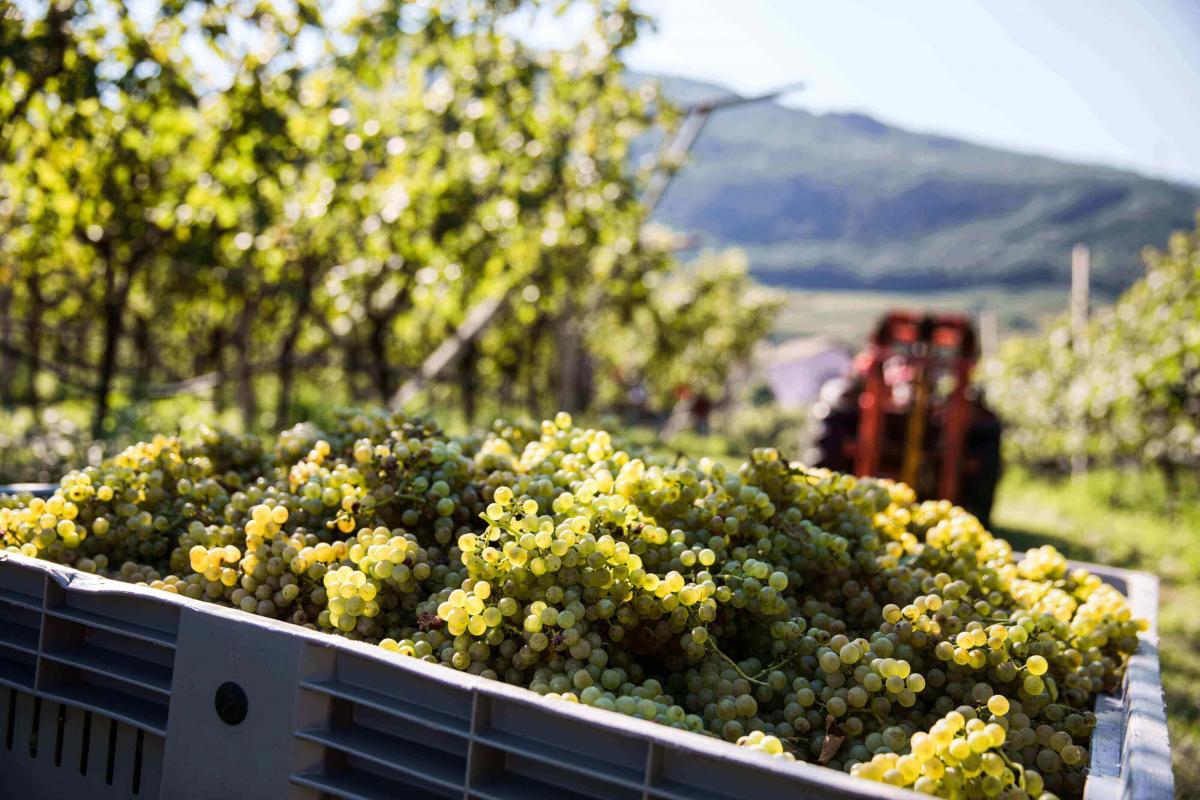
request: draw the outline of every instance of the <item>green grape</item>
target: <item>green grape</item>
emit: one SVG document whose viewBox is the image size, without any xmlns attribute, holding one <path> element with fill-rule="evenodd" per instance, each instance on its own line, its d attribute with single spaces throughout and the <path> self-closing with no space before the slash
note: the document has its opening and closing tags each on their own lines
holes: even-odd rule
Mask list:
<svg viewBox="0 0 1200 800">
<path fill-rule="evenodd" d="M 576 427 L 566 414 L 537 426 L 497 425 L 460 439 L 402 414 L 348 411 L 323 432 L 311 425 L 284 431 L 272 442 L 208 431 L 195 442 L 159 437 L 64 478 L 54 497 L 0 505 L 8 549 L 370 643 L 393 653 L 525 687 L 550 699 L 583 704 L 725 740 L 766 755 L 816 761 L 831 717 L 840 727 L 843 740 L 831 765 L 862 777 L 941 796 L 1023 796 L 1016 774 L 1023 769 L 1027 793 L 1079 794 L 1094 714 L 1076 711 L 1117 678 L 1142 629 L 1121 594 L 1042 547 L 1014 563 L 1011 547 L 947 502 L 919 502 L 904 485 L 802 468 L 764 447 L 737 469 L 710 460 L 669 462 L 625 446 L 605 431 Z"/>
</svg>

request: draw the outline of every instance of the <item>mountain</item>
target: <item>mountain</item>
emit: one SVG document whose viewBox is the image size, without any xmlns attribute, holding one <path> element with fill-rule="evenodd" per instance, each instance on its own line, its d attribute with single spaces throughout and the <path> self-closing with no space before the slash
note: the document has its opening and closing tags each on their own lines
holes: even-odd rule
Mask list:
<svg viewBox="0 0 1200 800">
<path fill-rule="evenodd" d="M 1200 200 L 1200 187 L 1154 179 L 1126 171 L 1023 154 L 893 127 L 863 114 L 818 114 L 765 102 L 715 112 L 693 147 L 689 163 L 675 176 L 654 218 L 692 236 L 698 247 L 740 247 L 747 252 L 754 272 L 764 283 L 797 288 L 861 288 L 923 291 L 952 288 L 1057 286 L 1069 282 L 1071 246 L 1080 241 L 1091 247 L 1093 286 L 1102 294 L 1116 293 L 1142 274 L 1140 251 L 1144 245 L 1164 246 L 1171 231 L 1192 227 Z M 674 77 L 637 76 L 659 82 L 666 96 L 681 105 L 730 95 L 723 87 Z"/>
</svg>

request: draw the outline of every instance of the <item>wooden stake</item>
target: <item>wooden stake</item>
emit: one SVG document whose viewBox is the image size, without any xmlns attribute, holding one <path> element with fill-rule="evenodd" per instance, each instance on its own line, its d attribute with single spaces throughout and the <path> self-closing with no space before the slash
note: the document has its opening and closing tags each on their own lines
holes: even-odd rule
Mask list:
<svg viewBox="0 0 1200 800">
<path fill-rule="evenodd" d="M 998 317 L 994 308 L 986 307 L 979 312 L 980 347 L 981 360 L 985 361 L 995 356 L 998 346 Z"/>
<path fill-rule="evenodd" d="M 1072 346 L 1077 358 L 1084 359 L 1088 358 L 1089 345 L 1087 337 L 1087 329 L 1089 313 L 1089 288 L 1090 254 L 1088 247 L 1083 244 L 1076 244 L 1072 251 L 1072 261 L 1070 306 Z M 1072 476 L 1080 476 L 1087 470 L 1087 457 L 1084 452 L 1073 453 L 1071 460 Z M 1078 422 L 1078 431 L 1081 441 L 1086 441 L 1087 431 L 1087 422 L 1085 417 L 1081 416 Z"/>
<path fill-rule="evenodd" d="M 1089 290 L 1090 252 L 1086 245 L 1076 244 L 1072 251 L 1072 263 L 1070 304 L 1072 340 L 1075 352 L 1082 357 L 1086 357 L 1088 346 L 1086 329 L 1089 315 Z"/>
</svg>

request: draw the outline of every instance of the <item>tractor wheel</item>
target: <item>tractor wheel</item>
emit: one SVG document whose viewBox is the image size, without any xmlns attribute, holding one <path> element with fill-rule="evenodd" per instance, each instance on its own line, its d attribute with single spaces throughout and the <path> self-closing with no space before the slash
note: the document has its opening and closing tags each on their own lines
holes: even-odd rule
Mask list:
<svg viewBox="0 0 1200 800">
<path fill-rule="evenodd" d="M 997 418 L 989 412 L 983 411 L 976 423 L 970 429 L 966 446 L 966 462 L 968 466 L 961 488 L 960 505 L 978 518 L 985 528 L 990 527 L 990 518 L 997 486 L 1002 473 L 1001 456 L 1001 426 Z"/>
</svg>

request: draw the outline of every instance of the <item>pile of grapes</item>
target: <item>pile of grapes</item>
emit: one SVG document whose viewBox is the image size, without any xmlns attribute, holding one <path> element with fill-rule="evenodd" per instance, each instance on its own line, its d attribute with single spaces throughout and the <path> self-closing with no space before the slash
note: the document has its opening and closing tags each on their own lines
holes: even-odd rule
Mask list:
<svg viewBox="0 0 1200 800">
<path fill-rule="evenodd" d="M 353 411 L 324 431 L 302 424 L 270 441 L 206 431 L 198 443 L 163 437 L 132 447 L 101 465 L 68 474 L 54 497 L 0 502 L 0 534 L 8 550 L 373 643 L 394 652 L 531 689 L 535 692 L 722 738 L 768 754 L 816 762 L 857 776 L 946 797 L 1078 797 L 1086 774 L 1094 694 L 1114 688 L 1142 627 L 1118 592 L 1046 546 L 1014 562 L 1010 546 L 949 502 L 917 502 L 908 486 L 805 468 L 763 448 L 736 471 L 708 459 L 671 461 L 622 449 L 606 431 L 576 428 L 566 413 L 538 426 L 496 425 L 486 432 L 452 438 L 422 419 Z"/>
</svg>

